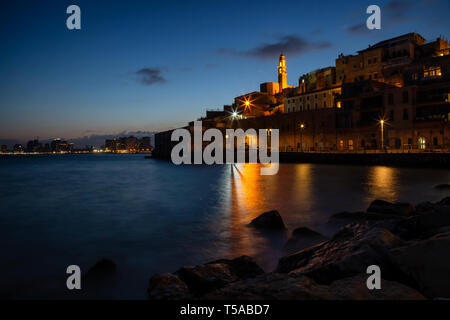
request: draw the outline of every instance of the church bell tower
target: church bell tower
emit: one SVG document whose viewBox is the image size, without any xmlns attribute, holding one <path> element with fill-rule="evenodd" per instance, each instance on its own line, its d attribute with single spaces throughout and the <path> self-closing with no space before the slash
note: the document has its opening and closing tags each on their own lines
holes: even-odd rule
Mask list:
<svg viewBox="0 0 450 320">
<path fill-rule="evenodd" d="M 287 76 L 286 67 L 285 56 L 282 54 L 280 54 L 278 68 L 278 79 L 280 93 L 284 88 L 288 87 L 287 86 Z"/>
</svg>

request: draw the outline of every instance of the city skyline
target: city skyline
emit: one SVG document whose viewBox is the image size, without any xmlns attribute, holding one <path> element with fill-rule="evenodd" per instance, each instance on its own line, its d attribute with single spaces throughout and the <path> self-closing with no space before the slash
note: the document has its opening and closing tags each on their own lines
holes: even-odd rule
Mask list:
<svg viewBox="0 0 450 320">
<path fill-rule="evenodd" d="M 450 33 L 444 17 L 450 6 L 446 1 L 379 1 L 378 5 L 382 8 L 382 29 L 374 31 L 365 30 L 366 8 L 370 3 L 365 1 L 338 3 L 326 1 L 308 6 L 308 11 L 302 11 L 303 4 L 295 2 L 277 10 L 266 10 L 265 4 L 215 2 L 179 3 L 147 3 L 136 1 L 130 4 L 78 1 L 82 14 L 82 30 L 72 31 L 65 27 L 66 9 L 71 3 L 64 1 L 55 6 L 45 2 L 36 3 L 23 1 L 18 4 L 8 4 L 6 10 L 1 11 L 1 38 L 8 48 L 0 53 L 0 69 L 6 78 L 0 87 L 0 141 L 12 140 L 25 141 L 37 136 L 44 140 L 57 137 L 68 139 L 95 136 L 115 136 L 131 132 L 154 132 L 184 125 L 189 121 L 200 117 L 206 109 L 219 109 L 226 104 L 230 104 L 235 96 L 258 89 L 260 83 L 276 81 L 275 65 L 281 50 L 286 56 L 288 70 L 287 81 L 289 85 L 297 85 L 299 76 L 316 69 L 333 65 L 339 53 L 351 54 L 380 40 L 415 31 L 430 41 L 438 37 L 437 30 L 446 38 Z M 411 31 L 411 20 L 417 28 Z"/>
</svg>

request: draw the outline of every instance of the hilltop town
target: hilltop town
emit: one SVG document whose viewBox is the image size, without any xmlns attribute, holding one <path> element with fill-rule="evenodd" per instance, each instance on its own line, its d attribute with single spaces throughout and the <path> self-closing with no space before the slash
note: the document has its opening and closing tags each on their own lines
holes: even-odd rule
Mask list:
<svg viewBox="0 0 450 320">
<path fill-rule="evenodd" d="M 223 106 L 223 110 L 206 112 L 200 119 L 204 128 L 217 128 L 223 131 L 227 128 L 279 129 L 280 139 L 279 144 L 280 152 L 341 152 L 352 153 L 377 151 L 390 152 L 447 152 L 450 148 L 450 47 L 448 41 L 441 38 L 428 42 L 419 33 L 410 33 L 379 42 L 350 55 L 341 54 L 334 60 L 336 65 L 312 71 L 298 77 L 298 84 L 292 86 L 287 84 L 287 67 L 285 55 L 280 54 L 277 68 L 278 82 L 260 83 L 260 90 L 235 97 L 232 104 Z M 174 143 L 170 139 L 172 130 L 156 134 L 154 156 L 169 157 Z M 192 129 L 193 121 L 184 128 Z"/>
</svg>

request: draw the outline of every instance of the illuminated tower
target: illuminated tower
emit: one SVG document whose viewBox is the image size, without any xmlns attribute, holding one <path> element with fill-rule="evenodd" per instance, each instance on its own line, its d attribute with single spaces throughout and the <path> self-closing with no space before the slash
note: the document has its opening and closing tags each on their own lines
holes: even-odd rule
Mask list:
<svg viewBox="0 0 450 320">
<path fill-rule="evenodd" d="M 281 53 L 279 58 L 278 73 L 278 79 L 280 93 L 284 88 L 288 87 L 287 86 L 287 76 L 286 67 L 285 56 L 282 54 Z"/>
</svg>

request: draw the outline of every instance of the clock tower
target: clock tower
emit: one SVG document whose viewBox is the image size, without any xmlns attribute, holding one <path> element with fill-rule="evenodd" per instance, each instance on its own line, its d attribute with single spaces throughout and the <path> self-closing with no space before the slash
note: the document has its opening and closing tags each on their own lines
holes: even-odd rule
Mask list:
<svg viewBox="0 0 450 320">
<path fill-rule="evenodd" d="M 278 79 L 280 93 L 284 88 L 288 87 L 287 86 L 287 76 L 286 67 L 285 56 L 282 54 L 280 54 L 278 68 Z"/>
</svg>

